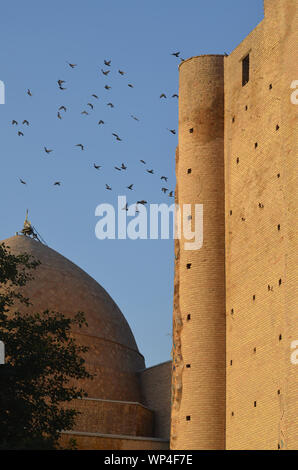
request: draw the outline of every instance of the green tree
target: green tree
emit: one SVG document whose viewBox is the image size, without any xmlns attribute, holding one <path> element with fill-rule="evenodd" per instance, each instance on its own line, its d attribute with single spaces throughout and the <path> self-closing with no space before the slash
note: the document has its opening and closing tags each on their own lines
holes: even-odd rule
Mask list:
<svg viewBox="0 0 298 470">
<path fill-rule="evenodd" d="M 81 398 L 87 395 L 82 388 L 76 386 L 75 381 L 79 379 L 92 379 L 91 375 L 87 372 L 82 355 L 89 349 L 78 345 L 71 336 L 71 330 L 73 326 L 81 327 L 87 325 L 83 312 L 78 312 L 71 320 L 60 313 L 47 310 L 41 313 L 32 313 L 32 309 L 25 309 L 26 313 L 21 313 L 22 305 L 29 306 L 31 301 L 23 296 L 20 289 L 30 280 L 34 281 L 34 271 L 40 263 L 27 254 L 15 255 L 4 244 L 0 244 L 0 339 L 5 344 L 6 364 L 0 366 L 0 449 L 44 449 L 59 448 L 58 442 L 60 430 L 72 430 L 78 411 L 63 405 L 74 399 Z"/>
</svg>

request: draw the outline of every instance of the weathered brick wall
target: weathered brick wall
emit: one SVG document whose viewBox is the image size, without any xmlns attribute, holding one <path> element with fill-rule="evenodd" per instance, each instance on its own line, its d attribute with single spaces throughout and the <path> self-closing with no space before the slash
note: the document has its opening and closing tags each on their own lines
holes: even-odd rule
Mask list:
<svg viewBox="0 0 298 470">
<path fill-rule="evenodd" d="M 74 430 L 76 431 L 106 434 L 111 434 L 135 436 L 153 436 L 153 411 L 145 407 L 138 403 L 115 401 L 110 400 L 90 399 L 84 399 L 80 400 L 74 400 L 67 406 L 75 409 L 81 413 L 76 419 Z"/>
<path fill-rule="evenodd" d="M 177 178 L 176 199 L 180 206 L 184 204 L 204 204 L 204 240 L 202 249 L 193 251 L 185 250 L 184 238 L 175 244 L 176 270 L 174 300 L 173 359 L 171 449 L 223 449 L 225 441 L 225 289 L 224 262 L 224 157 L 224 57 L 215 55 L 194 57 L 182 63 L 180 67 L 179 114 L 179 150 L 177 154 Z"/>
<path fill-rule="evenodd" d="M 169 447 L 169 443 L 164 440 L 145 438 L 122 436 L 111 436 L 87 433 L 68 432 L 61 435 L 60 444 L 65 447 L 68 447 L 70 439 L 74 439 L 76 442 L 78 450 L 167 450 Z"/>
<path fill-rule="evenodd" d="M 172 365 L 171 361 L 169 361 L 146 369 L 139 374 L 142 392 L 142 403 L 154 411 L 154 432 L 150 435 L 159 438 L 169 439 L 170 433 L 171 403 L 171 375 Z"/>
<path fill-rule="evenodd" d="M 225 176 L 226 212 L 227 350 L 227 386 L 226 437 L 228 449 L 260 449 L 297 448 L 297 406 L 298 400 L 297 367 L 290 363 L 290 342 L 298 338 L 297 321 L 297 299 L 295 305 L 294 287 L 297 282 L 297 243 L 295 251 L 295 212 L 297 205 L 295 168 L 297 155 L 297 108 L 290 101 L 290 82 L 297 78 L 294 71 L 297 43 L 294 39 L 294 33 L 297 29 L 296 2 L 291 0 L 267 0 L 265 4 L 266 19 L 225 59 Z M 250 81 L 242 88 L 242 58 L 250 53 Z"/>
</svg>

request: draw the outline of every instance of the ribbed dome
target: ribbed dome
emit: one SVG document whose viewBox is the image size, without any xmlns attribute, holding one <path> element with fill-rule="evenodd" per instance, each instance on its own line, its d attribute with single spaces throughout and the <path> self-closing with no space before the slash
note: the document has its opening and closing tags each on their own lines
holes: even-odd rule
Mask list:
<svg viewBox="0 0 298 470">
<path fill-rule="evenodd" d="M 89 395 L 109 399 L 138 400 L 139 394 L 137 379 L 134 377 L 136 372 L 145 367 L 143 357 L 139 352 L 134 337 L 126 320 L 116 304 L 105 290 L 92 278 L 77 266 L 54 250 L 33 239 L 26 236 L 16 236 L 3 241 L 13 254 L 26 253 L 31 255 L 42 263 L 34 272 L 34 280 L 30 281 L 23 290 L 24 294 L 29 298 L 33 305 L 29 309 L 40 312 L 46 309 L 61 312 L 70 318 L 79 311 L 83 311 L 89 326 L 73 331 L 79 343 L 87 345 L 90 349 L 86 355 L 86 363 L 89 371 L 95 372 L 97 376 L 88 387 Z"/>
</svg>

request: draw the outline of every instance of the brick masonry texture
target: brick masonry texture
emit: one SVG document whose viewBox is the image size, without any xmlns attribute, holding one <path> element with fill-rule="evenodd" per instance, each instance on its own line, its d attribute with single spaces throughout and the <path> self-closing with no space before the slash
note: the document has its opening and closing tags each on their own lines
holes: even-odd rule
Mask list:
<svg viewBox="0 0 298 470">
<path fill-rule="evenodd" d="M 293 0 L 265 0 L 265 18 L 245 40 L 227 57 L 205 56 L 188 59 L 180 67 L 179 133 L 176 200 L 180 203 L 204 203 L 204 246 L 199 252 L 184 251 L 182 240 L 175 245 L 176 268 L 174 298 L 174 326 L 171 447 L 175 449 L 211 448 L 242 449 L 296 449 L 298 444 L 298 396 L 297 365 L 291 364 L 291 342 L 298 339 L 297 302 L 297 108 L 291 101 L 291 83 L 297 79 L 297 2 Z M 242 61 L 249 54 L 250 80 L 242 87 Z M 186 263 L 191 263 L 191 269 L 185 270 Z M 191 368 L 185 369 L 185 363 L 191 363 Z"/>
</svg>

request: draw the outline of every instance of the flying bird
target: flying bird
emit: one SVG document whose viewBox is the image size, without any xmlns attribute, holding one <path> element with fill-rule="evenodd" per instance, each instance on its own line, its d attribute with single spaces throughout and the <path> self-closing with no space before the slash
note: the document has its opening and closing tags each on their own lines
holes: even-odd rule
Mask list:
<svg viewBox="0 0 298 470">
<path fill-rule="evenodd" d="M 132 115 L 131 116 L 135 121 L 139 121 L 139 120 L 136 116 Z"/>
<path fill-rule="evenodd" d="M 127 168 L 127 166 L 123 163 L 122 162 L 121 169 L 126 170 Z"/>
<path fill-rule="evenodd" d="M 137 201 L 137 204 L 142 204 L 143 205 L 147 204 L 147 201 L 143 200 L 139 201 Z"/>
<path fill-rule="evenodd" d="M 67 111 L 67 108 L 63 105 L 59 107 L 59 111 L 62 110 L 65 112 Z"/>
<path fill-rule="evenodd" d="M 101 168 L 101 165 L 96 165 L 94 162 L 94 165 L 93 165 L 95 169 L 99 170 L 97 169 Z"/>
<path fill-rule="evenodd" d="M 124 71 L 120 70 L 118 70 L 118 73 L 123 76 L 125 73 Z"/>
<path fill-rule="evenodd" d="M 113 103 L 108 103 L 107 106 L 110 106 L 111 108 L 115 108 L 114 107 Z"/>
<path fill-rule="evenodd" d="M 141 163 L 145 164 L 147 163 L 143 160 L 140 160 Z"/>
<path fill-rule="evenodd" d="M 170 55 L 172 55 L 178 58 L 180 54 L 180 52 L 175 52 Z"/>
<path fill-rule="evenodd" d="M 26 120 L 23 120 L 22 124 L 25 125 L 25 123 L 28 127 L 29 125 L 29 121 L 25 119 Z"/>
<path fill-rule="evenodd" d="M 93 97 L 97 99 L 98 99 L 98 96 L 96 94 L 92 94 L 92 98 Z"/>
<path fill-rule="evenodd" d="M 59 111 L 57 112 L 57 116 L 61 121 L 62 117 Z"/>
<path fill-rule="evenodd" d="M 18 136 L 24 136 L 23 132 L 19 131 L 18 132 Z"/>
<path fill-rule="evenodd" d="M 179 95 L 178 94 L 174 94 L 173 93 L 172 98 L 179 98 Z"/>
<path fill-rule="evenodd" d="M 105 70 L 101 69 L 101 71 L 106 77 L 110 72 L 110 70 L 103 71 Z"/>
<path fill-rule="evenodd" d="M 84 150 L 84 146 L 81 144 L 77 144 L 74 146 L 80 147 L 82 151 Z"/>
<path fill-rule="evenodd" d="M 94 105 L 91 103 L 87 103 L 88 106 L 93 110 L 94 109 Z"/>
<path fill-rule="evenodd" d="M 54 186 L 61 186 L 61 182 L 57 181 L 54 183 Z"/>
<path fill-rule="evenodd" d="M 104 124 L 104 121 L 103 120 L 99 120 L 98 125 L 100 125 Z"/>
<path fill-rule="evenodd" d="M 154 170 L 153 169 L 149 170 L 147 169 L 146 171 L 151 174 L 154 174 Z"/>
<path fill-rule="evenodd" d="M 169 192 L 169 197 L 175 197 L 173 195 L 173 191 Z"/>
<path fill-rule="evenodd" d="M 117 135 L 119 134 L 113 133 L 112 134 L 115 138 L 116 136 L 116 140 L 118 141 L 122 141 L 122 139 Z"/>
<path fill-rule="evenodd" d="M 89 113 L 85 110 L 80 113 L 83 115 L 88 115 Z"/>
<path fill-rule="evenodd" d="M 112 88 L 111 87 L 107 85 L 106 84 L 104 88 L 108 90 Z"/>
<path fill-rule="evenodd" d="M 107 66 L 110 66 L 111 64 L 111 60 L 104 60 L 104 64 Z"/>
<path fill-rule="evenodd" d="M 105 185 L 107 190 L 112 190 L 112 188 L 107 184 Z"/>
<path fill-rule="evenodd" d="M 60 86 L 59 85 L 59 89 L 62 90 L 66 90 L 67 88 Z"/>
<path fill-rule="evenodd" d="M 31 96 L 32 96 L 32 93 L 30 89 L 28 89 L 27 92 L 28 95 Z"/>
<path fill-rule="evenodd" d="M 165 194 L 168 190 L 168 189 L 164 187 L 160 189 L 163 190 L 161 191 Z"/>
<path fill-rule="evenodd" d="M 126 203 L 125 207 L 121 209 L 124 210 L 128 211 L 128 203 Z"/>
<path fill-rule="evenodd" d="M 114 168 L 119 171 L 121 171 L 121 168 L 120 168 L 116 166 Z"/>
<path fill-rule="evenodd" d="M 130 184 L 127 188 L 127 189 L 132 190 L 133 188 L 133 184 Z"/>
<path fill-rule="evenodd" d="M 128 86 L 128 87 L 133 88 L 135 87 L 133 85 L 129 83 Z"/>
<path fill-rule="evenodd" d="M 174 129 L 168 129 L 174 136 L 176 134 L 176 130 Z"/>
<path fill-rule="evenodd" d="M 163 92 L 160 96 L 160 98 L 167 98 L 165 94 Z"/>
<path fill-rule="evenodd" d="M 47 149 L 45 146 L 44 148 L 45 152 L 48 154 L 52 152 L 54 150 L 50 149 Z"/>
<path fill-rule="evenodd" d="M 63 80 L 59 79 L 57 82 L 59 86 L 60 87 L 61 87 L 63 83 L 66 83 L 65 80 Z"/>
<path fill-rule="evenodd" d="M 20 178 L 19 177 L 20 182 L 24 185 L 28 184 L 25 182 L 25 181 Z"/>
<path fill-rule="evenodd" d="M 12 125 L 18 125 L 18 122 L 16 120 L 12 120 Z"/>
<path fill-rule="evenodd" d="M 74 68 L 78 65 L 76 64 L 68 63 L 68 65 L 72 68 Z"/>
<path fill-rule="evenodd" d="M 166 181 L 167 182 L 168 181 L 168 177 L 164 176 L 163 177 L 162 175 L 160 179 Z"/>
</svg>

